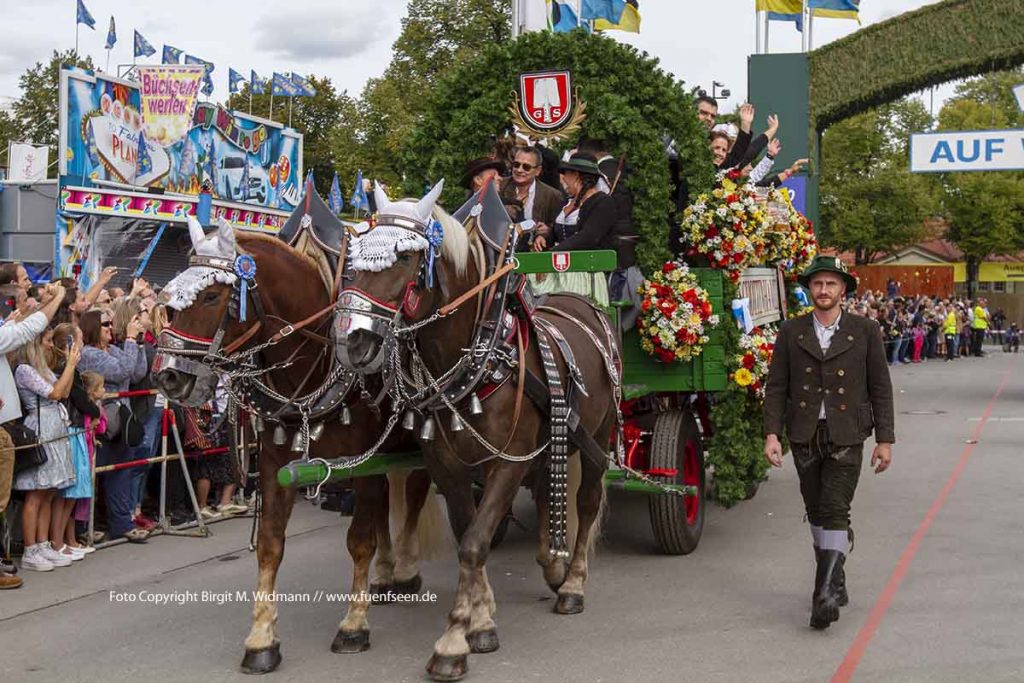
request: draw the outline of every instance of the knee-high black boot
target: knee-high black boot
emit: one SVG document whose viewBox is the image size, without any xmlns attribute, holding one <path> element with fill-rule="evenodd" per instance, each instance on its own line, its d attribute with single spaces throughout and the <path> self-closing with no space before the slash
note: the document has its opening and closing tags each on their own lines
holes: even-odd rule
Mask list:
<svg viewBox="0 0 1024 683">
<path fill-rule="evenodd" d="M 841 566 L 844 556 L 839 550 L 819 550 L 816 578 L 816 583 L 810 622 L 811 627 L 817 629 L 825 629 L 833 622 L 839 619 L 839 605 L 837 592 L 834 582 L 836 568 Z"/>
<path fill-rule="evenodd" d="M 849 599 L 846 585 L 844 565 L 845 563 L 845 556 L 841 556 L 841 559 L 834 570 L 832 583 L 834 587 L 838 604 L 842 607 L 848 605 Z M 814 550 L 816 562 L 820 562 L 821 550 L 818 546 L 814 546 Z M 818 591 L 817 577 L 815 583 L 812 601 L 817 597 Z"/>
</svg>

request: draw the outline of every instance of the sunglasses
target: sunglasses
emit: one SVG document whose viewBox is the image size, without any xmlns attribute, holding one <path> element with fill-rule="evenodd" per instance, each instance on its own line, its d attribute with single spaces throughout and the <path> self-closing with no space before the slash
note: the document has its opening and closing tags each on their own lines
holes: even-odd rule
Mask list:
<svg viewBox="0 0 1024 683">
<path fill-rule="evenodd" d="M 532 171 L 536 166 L 528 163 L 524 163 L 516 161 L 512 165 L 513 169 L 520 169 L 527 172 Z"/>
<path fill-rule="evenodd" d="M 112 327 L 113 323 L 109 321 L 105 321 L 107 322 L 101 322 L 101 327 L 109 328 Z"/>
</svg>

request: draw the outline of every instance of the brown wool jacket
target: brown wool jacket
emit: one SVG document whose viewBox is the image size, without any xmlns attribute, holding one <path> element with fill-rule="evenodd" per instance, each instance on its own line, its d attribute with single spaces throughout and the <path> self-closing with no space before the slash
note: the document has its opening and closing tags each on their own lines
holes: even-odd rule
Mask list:
<svg viewBox="0 0 1024 683">
<path fill-rule="evenodd" d="M 809 443 L 816 430 L 822 399 L 825 403 L 827 424 L 832 442 L 840 446 L 861 444 L 874 432 L 877 443 L 895 443 L 893 393 L 880 330 L 877 322 L 844 311 L 827 353 L 823 358 L 810 313 L 785 322 L 779 330 L 766 385 L 764 420 L 764 434 L 775 434 L 782 438 L 784 426 L 792 443 Z"/>
</svg>

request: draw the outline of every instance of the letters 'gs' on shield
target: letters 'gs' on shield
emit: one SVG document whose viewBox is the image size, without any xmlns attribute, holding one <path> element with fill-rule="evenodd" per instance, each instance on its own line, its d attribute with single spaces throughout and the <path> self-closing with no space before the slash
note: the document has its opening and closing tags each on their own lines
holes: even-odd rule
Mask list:
<svg viewBox="0 0 1024 683">
<path fill-rule="evenodd" d="M 573 90 L 571 73 L 567 70 L 555 70 L 519 74 L 518 87 L 513 93 L 515 102 L 510 108 L 514 123 L 521 133 L 531 138 L 548 138 L 554 140 L 574 134 L 585 119 L 586 104 L 578 98 L 578 91 Z"/>
</svg>

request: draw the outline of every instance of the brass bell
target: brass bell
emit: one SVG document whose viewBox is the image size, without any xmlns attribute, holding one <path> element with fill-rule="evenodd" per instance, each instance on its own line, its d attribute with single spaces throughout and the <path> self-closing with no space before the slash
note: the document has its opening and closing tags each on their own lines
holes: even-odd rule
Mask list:
<svg viewBox="0 0 1024 683">
<path fill-rule="evenodd" d="M 287 435 L 283 425 L 278 424 L 274 430 L 273 437 L 273 441 L 274 445 L 279 446 L 284 446 L 287 442 Z"/>
<path fill-rule="evenodd" d="M 341 414 L 340 421 L 342 425 L 346 426 L 351 425 L 352 419 L 351 411 L 347 405 L 344 405 L 342 409 Z"/>
<path fill-rule="evenodd" d="M 415 412 L 411 410 L 407 410 L 403 416 L 402 423 L 402 428 L 407 431 L 411 431 L 415 429 L 416 423 L 416 416 Z"/>
<path fill-rule="evenodd" d="M 262 433 L 265 429 L 266 425 L 262 417 L 256 415 L 253 420 L 253 424 L 256 431 Z"/>
<path fill-rule="evenodd" d="M 419 433 L 419 438 L 424 441 L 432 441 L 435 436 L 435 422 L 432 417 L 428 417 L 424 422 Z"/>
<path fill-rule="evenodd" d="M 319 422 L 311 426 L 309 433 L 310 440 L 313 442 L 318 442 L 322 436 L 325 430 L 325 426 L 323 422 Z"/>
<path fill-rule="evenodd" d="M 293 438 L 291 446 L 291 450 L 295 452 L 304 453 L 306 444 L 305 439 L 301 430 L 297 430 Z"/>
<path fill-rule="evenodd" d="M 481 401 L 477 394 L 475 392 L 471 394 L 470 403 L 470 414 L 476 416 L 483 414 L 483 409 Z"/>
<path fill-rule="evenodd" d="M 453 412 L 450 425 L 450 430 L 453 432 L 458 432 L 464 430 L 464 424 L 462 420 L 458 414 Z"/>
</svg>

